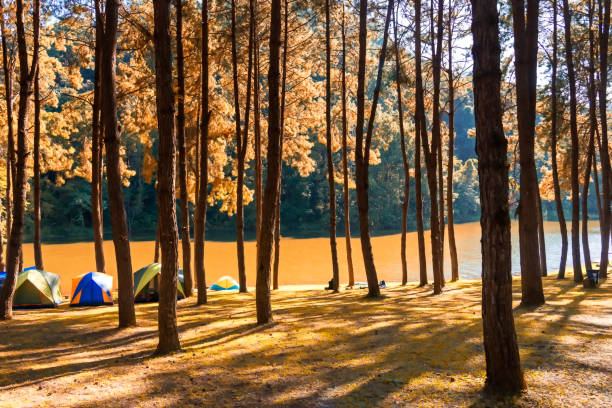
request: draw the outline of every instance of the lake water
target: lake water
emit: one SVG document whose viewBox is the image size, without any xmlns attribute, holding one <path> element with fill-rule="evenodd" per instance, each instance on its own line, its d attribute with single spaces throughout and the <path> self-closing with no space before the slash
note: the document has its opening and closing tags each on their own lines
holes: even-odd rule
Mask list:
<svg viewBox="0 0 612 408">
<path fill-rule="evenodd" d="M 331 258 L 328 238 L 282 238 L 281 244 L 280 285 L 325 285 L 332 277 Z M 64 296 L 70 293 L 72 277 L 95 269 L 93 242 L 80 243 L 43 245 L 45 270 L 62 275 L 61 285 Z M 460 277 L 468 279 L 481 278 L 480 224 L 476 222 L 455 225 Z M 375 261 L 379 278 L 389 281 L 401 281 L 400 234 L 374 237 L 372 241 Z M 211 283 L 225 274 L 237 278 L 236 246 L 234 242 L 207 241 L 205 248 L 206 253 L 205 260 L 207 283 Z M 558 268 L 561 246 L 558 222 L 545 222 L 548 273 L 554 273 Z M 131 243 L 132 263 L 135 271 L 153 261 L 154 243 L 149 241 Z M 416 231 L 407 234 L 407 257 L 410 282 L 418 280 L 419 272 Z M 250 286 L 255 286 L 255 243 L 250 241 L 245 244 L 245 254 L 247 262 L 247 281 Z M 356 281 L 366 281 L 359 240 L 355 237 L 352 241 Z M 514 221 L 512 225 L 512 269 L 514 274 L 520 274 L 518 235 L 518 222 Z M 592 260 L 597 261 L 600 257 L 600 242 L 598 221 L 594 221 L 589 226 Z M 338 237 L 338 248 L 341 282 L 346 283 L 348 279 L 346 263 L 345 238 Z M 114 252 L 112 241 L 105 241 L 105 251 L 108 273 L 116 275 Z M 24 244 L 24 259 L 26 267 L 33 264 L 32 244 Z M 429 274 L 431 280 L 431 253 L 429 245 L 429 234 L 426 232 L 427 258 Z M 447 245 L 445 245 L 445 274 L 450 278 L 450 262 Z M 571 249 L 568 254 L 567 266 L 572 266 Z"/>
</svg>

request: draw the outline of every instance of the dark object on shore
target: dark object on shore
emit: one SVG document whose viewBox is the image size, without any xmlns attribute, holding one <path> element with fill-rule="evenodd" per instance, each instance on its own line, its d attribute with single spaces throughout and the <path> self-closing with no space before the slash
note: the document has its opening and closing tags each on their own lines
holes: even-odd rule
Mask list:
<svg viewBox="0 0 612 408">
<path fill-rule="evenodd" d="M 598 285 L 597 284 L 594 280 L 588 277 L 583 279 L 583 287 L 586 288 L 597 288 Z"/>
<path fill-rule="evenodd" d="M 599 269 L 587 269 L 586 274 L 587 274 L 587 278 L 593 282 L 594 282 L 594 285 L 597 286 L 599 282 Z"/>
</svg>

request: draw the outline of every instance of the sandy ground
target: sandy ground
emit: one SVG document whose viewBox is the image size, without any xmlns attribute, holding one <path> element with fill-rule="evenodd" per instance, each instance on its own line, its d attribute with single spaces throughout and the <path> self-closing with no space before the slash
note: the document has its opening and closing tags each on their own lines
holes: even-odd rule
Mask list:
<svg viewBox="0 0 612 408">
<path fill-rule="evenodd" d="M 117 312 L 115 307 L 73 309 L 65 306 L 50 310 L 17 311 L 13 321 L 0 323 L 0 407 L 187 407 L 191 406 L 306 407 L 402 406 L 415 407 L 505 406 L 510 407 L 612 407 L 612 285 L 608 282 L 595 290 L 585 290 L 568 279 L 561 281 L 545 277 L 547 304 L 536 309 L 515 309 L 521 357 L 528 388 L 520 397 L 492 399 L 481 394 L 485 371 L 481 332 L 479 281 L 462 281 L 448 284 L 444 295 L 432 297 L 430 288 L 392 286 L 384 290 L 383 299 L 364 300 L 364 291 L 345 290 L 335 295 L 308 287 L 285 287 L 273 294 L 274 323 L 261 327 L 255 325 L 254 294 L 212 293 L 208 305 L 196 307 L 193 298 L 179 302 L 179 325 L 184 352 L 164 357 L 151 357 L 156 345 L 156 304 L 137 305 L 138 328 L 116 330 Z M 515 306 L 520 298 L 520 281 L 514 280 Z"/>
</svg>

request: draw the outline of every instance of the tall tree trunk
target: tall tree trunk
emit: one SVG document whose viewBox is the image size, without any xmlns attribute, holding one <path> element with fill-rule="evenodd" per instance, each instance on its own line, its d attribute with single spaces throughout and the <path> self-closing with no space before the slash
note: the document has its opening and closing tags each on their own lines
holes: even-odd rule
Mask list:
<svg viewBox="0 0 612 408">
<path fill-rule="evenodd" d="M 280 107 L 281 135 L 280 147 L 281 155 L 281 171 L 279 175 L 279 192 L 276 207 L 276 214 L 274 236 L 274 250 L 273 273 L 273 289 L 279 289 L 279 283 L 280 249 L 280 224 L 281 226 L 280 217 L 281 196 L 282 186 L 282 154 L 284 134 L 285 105 L 286 103 L 286 85 L 287 63 L 288 41 L 288 11 L 289 9 L 288 0 L 285 0 L 284 5 L 284 28 L 283 51 L 281 89 L 281 109 Z"/>
<path fill-rule="evenodd" d="M 34 234 L 33 247 L 36 269 L 40 270 L 44 270 L 41 238 L 41 198 L 40 175 L 41 170 L 40 163 L 40 113 L 41 105 L 39 79 L 39 71 L 37 68 L 34 80 L 34 117 L 33 164 L 33 181 L 34 187 L 33 191 L 34 205 L 33 213 L 34 229 Z M 38 53 L 38 50 L 33 51 Z"/>
<path fill-rule="evenodd" d="M 341 28 L 342 42 L 342 66 L 341 71 L 342 115 L 342 163 L 343 169 L 344 223 L 348 273 L 349 280 L 348 285 L 350 287 L 354 286 L 355 282 L 354 277 L 354 271 L 352 255 L 352 249 L 350 225 L 350 202 L 349 183 L 348 160 L 348 132 L 347 109 L 346 104 L 347 100 L 346 83 L 346 43 L 345 20 L 345 2 L 342 0 L 342 24 Z"/>
<path fill-rule="evenodd" d="M 336 207 L 335 184 L 332 144 L 331 125 L 331 52 L 330 27 L 330 7 L 329 0 L 325 0 L 326 43 L 326 150 L 328 177 L 329 193 L 329 209 L 330 217 L 329 234 L 333 273 L 333 283 L 332 288 L 334 293 L 339 292 L 339 270 L 337 253 L 336 234 Z"/>
<path fill-rule="evenodd" d="M 448 135 L 449 140 L 448 151 L 447 176 L 447 185 L 446 196 L 447 214 L 449 249 L 451 261 L 451 280 L 456 282 L 459 278 L 458 265 L 458 257 L 455 239 L 454 226 L 453 191 L 454 152 L 454 141 L 455 89 L 453 67 L 453 5 L 449 0 L 448 17 L 448 27 L 447 31 L 448 37 L 448 102 L 449 106 L 448 113 Z"/>
<path fill-rule="evenodd" d="M 104 130 L 104 142 L 106 147 L 107 163 L 107 177 L 113 236 L 117 266 L 119 293 L 119 327 L 126 327 L 136 325 L 134 302 L 134 284 L 132 270 L 129 236 L 121 179 L 120 164 L 120 135 L 117 125 L 117 103 L 115 81 L 116 74 L 115 69 L 117 38 L 119 0 L 106 0 L 105 15 L 104 39 L 102 53 L 104 57 L 101 63 L 101 83 L 106 84 L 102 89 L 102 118 Z"/>
<path fill-rule="evenodd" d="M 442 262 L 441 227 L 445 220 L 439 218 L 441 213 L 439 208 L 438 197 L 439 180 L 437 175 L 439 166 L 438 159 L 440 151 L 439 147 L 441 143 L 440 122 L 440 82 L 442 39 L 442 20 L 443 0 L 438 0 L 438 11 L 437 32 L 435 36 L 436 42 L 435 47 L 432 36 L 433 74 L 433 92 L 432 125 L 431 146 L 429 145 L 424 114 L 421 117 L 421 124 L 420 126 L 422 142 L 425 154 L 430 201 L 430 231 L 432 254 L 432 259 L 434 282 L 434 294 L 440 294 L 444 285 L 443 279 Z M 432 9 L 432 28 L 433 26 L 433 7 Z"/>
<path fill-rule="evenodd" d="M 579 142 L 578 137 L 577 120 L 576 82 L 574 69 L 572 44 L 571 35 L 571 17 L 569 7 L 568 0 L 563 0 L 563 9 L 565 37 L 565 52 L 570 92 L 570 123 L 571 145 L 571 181 L 572 203 L 572 228 L 571 232 L 572 242 L 572 251 L 574 274 L 574 282 L 581 282 L 583 278 L 582 273 L 580 247 L 580 204 L 578 172 Z"/>
<path fill-rule="evenodd" d="M 562 244 L 561 247 L 561 253 L 559 269 L 557 279 L 564 279 L 568 248 L 568 240 L 566 223 L 563 208 L 559 180 L 557 160 L 557 127 L 558 113 L 557 94 L 558 96 L 557 85 L 558 48 L 557 25 L 557 11 L 558 9 L 557 0 L 553 0 L 553 35 L 552 66 L 551 89 L 551 155 L 552 169 L 554 193 L 557 215 L 560 228 Z"/>
<path fill-rule="evenodd" d="M 542 204 L 539 187 L 536 189 L 537 197 L 536 201 L 537 205 L 537 210 L 538 232 L 538 241 L 539 255 L 541 271 L 541 276 L 547 276 L 547 265 L 546 254 L 545 237 L 544 224 Z"/>
<path fill-rule="evenodd" d="M 608 145 L 607 102 L 608 66 L 608 47 L 610 30 L 611 10 L 611 0 L 603 0 L 600 7 L 600 20 L 601 20 L 599 37 L 600 45 L 599 49 L 600 65 L 600 79 L 599 96 L 601 132 L 600 156 L 602 180 L 602 211 L 601 249 L 600 268 L 600 278 L 607 278 L 608 256 L 610 237 L 612 230 L 610 223 L 612 214 L 610 207 L 611 203 L 612 173 Z"/>
<path fill-rule="evenodd" d="M 186 297 L 191 297 L 193 286 L 191 268 L 191 250 L 189 220 L 189 207 L 188 203 L 186 153 L 185 130 L 185 93 L 184 60 L 182 29 L 182 14 L 183 0 L 176 0 L 176 41 L 177 87 L 178 92 L 177 97 L 177 111 L 176 122 L 177 140 L 179 159 L 179 176 L 181 227 L 182 255 L 182 261 L 184 280 L 184 289 Z"/>
<path fill-rule="evenodd" d="M 520 198 L 518 211 L 519 215 L 519 233 L 522 299 L 522 306 L 536 306 L 544 303 L 544 296 L 542 287 L 539 246 L 533 244 L 538 242 L 537 195 L 538 185 L 534 154 L 537 65 L 537 48 L 539 0 L 527 0 L 527 7 L 524 0 L 512 0 L 512 14 L 513 18 L 517 115 L 518 123 L 520 162 Z"/>
<path fill-rule="evenodd" d="M 160 240 L 162 255 L 161 277 L 160 282 L 158 317 L 159 340 L 156 353 L 166 354 L 180 349 L 176 316 L 177 286 L 179 268 L 178 253 L 178 232 L 176 215 L 175 184 L 176 146 L 174 120 L 174 94 L 172 80 L 172 62 L 170 20 L 170 0 L 154 0 L 154 34 L 157 119 L 159 134 L 157 197 L 160 223 Z M 177 52 L 179 77 L 179 117 L 185 113 L 180 111 L 183 96 L 180 92 L 183 80 L 181 72 L 182 68 L 182 47 L 179 42 L 181 34 L 181 0 L 177 0 L 177 48 L 181 50 Z M 182 124 L 184 134 L 184 118 Z"/>
<path fill-rule="evenodd" d="M 368 4 L 367 0 L 362 0 L 360 5 L 359 40 L 359 54 L 357 100 L 356 147 L 355 153 L 357 198 L 359 215 L 361 245 L 368 285 L 368 297 L 377 297 L 381 294 L 373 256 L 369 220 L 369 167 L 370 149 L 376 113 L 380 91 L 388 37 L 388 31 L 393 10 L 393 0 L 389 0 L 385 22 L 382 46 L 380 51 L 375 88 L 373 92 L 372 103 L 365 138 L 363 132 L 364 123 L 366 58 L 367 40 L 367 24 Z"/>
<path fill-rule="evenodd" d="M 258 324 L 265 324 L 272 321 L 272 315 L 270 293 L 270 275 L 274 225 L 276 213 L 275 209 L 280 186 L 279 184 L 282 158 L 281 153 L 280 102 L 279 90 L 280 86 L 280 72 L 281 20 L 281 5 L 280 0 L 272 0 L 271 7 L 269 51 L 268 92 L 269 98 L 268 127 L 268 140 L 267 159 L 268 167 L 261 221 L 260 238 L 260 245 L 257 257 L 256 300 L 257 320 Z"/>
<path fill-rule="evenodd" d="M 207 203 L 208 183 L 208 139 L 210 112 L 209 111 L 209 98 L 208 94 L 209 82 L 209 66 L 208 57 L 209 47 L 208 0 L 202 2 L 201 20 L 202 30 L 202 47 L 201 64 L 202 68 L 201 101 L 200 138 L 200 179 L 199 194 L 197 198 L 196 213 L 194 229 L 194 262 L 198 295 L 197 304 L 202 305 L 207 303 L 207 298 L 204 259 L 204 247 Z"/>
<path fill-rule="evenodd" d="M 421 0 L 415 0 L 415 103 L 415 205 L 418 243 L 420 278 L 420 287 L 428 284 L 425 248 L 423 210 L 422 179 L 421 174 L 421 127 L 424 126 L 424 106 L 421 59 Z"/>
<path fill-rule="evenodd" d="M 13 72 L 14 64 L 9 63 L 7 40 L 7 35 L 4 17 L 4 6 L 1 0 L 0 1 L 0 33 L 2 37 L 2 43 L 3 65 L 5 92 L 5 96 L 7 120 L 7 146 L 6 169 L 6 192 L 5 199 L 7 250 L 8 257 L 8 241 L 10 236 L 12 221 L 12 181 L 15 175 L 15 166 L 13 120 L 13 97 L 12 93 L 13 81 Z M 5 270 L 5 262 L 3 261 L 2 270 Z"/>
<path fill-rule="evenodd" d="M 395 61 L 396 80 L 398 107 L 398 115 L 401 143 L 401 148 L 404 178 L 404 196 L 402 204 L 402 222 L 401 245 L 402 279 L 402 285 L 407 285 L 408 276 L 406 254 L 406 240 L 407 218 L 409 199 L 409 189 L 410 185 L 409 168 L 406 145 L 404 128 L 402 99 L 401 86 L 401 68 L 398 37 L 397 30 L 397 22 L 399 11 L 399 5 L 394 20 Z"/>
<path fill-rule="evenodd" d="M 20 87 L 18 120 L 17 127 L 17 162 L 13 193 L 13 216 L 11 230 L 7 246 L 7 274 L 0 293 L 0 320 L 12 320 L 12 304 L 16 287 L 18 274 L 20 270 L 20 257 L 22 250 L 22 243 L 25 207 L 27 174 L 27 125 L 29 110 L 29 98 L 32 91 L 32 85 L 38 69 L 38 57 L 40 21 L 40 0 L 34 0 L 33 33 L 33 51 L 32 64 L 28 65 L 28 47 L 24 22 L 24 13 L 23 0 L 16 0 L 16 23 L 20 73 L 19 83 Z"/>
<path fill-rule="evenodd" d="M 102 189 L 102 164 L 101 160 L 102 152 L 102 134 L 100 126 L 101 101 L 101 77 L 102 45 L 104 33 L 102 10 L 101 9 L 101 0 L 94 0 L 95 10 L 95 26 L 94 85 L 94 97 L 92 109 L 92 171 L 91 194 L 92 225 L 94 240 L 94 249 L 96 264 L 96 271 L 106 274 L 103 244 L 103 223 L 101 203 Z"/>
<path fill-rule="evenodd" d="M 253 105 L 254 113 L 254 140 L 255 162 L 254 168 L 255 174 L 255 194 L 256 216 L 256 236 L 257 254 L 259 253 L 260 245 L 262 206 L 263 182 L 261 147 L 260 105 L 260 88 L 259 79 L 260 75 L 259 52 L 258 7 L 258 0 L 249 0 L 251 5 L 251 19 L 253 26 L 254 69 L 253 85 L 254 99 Z"/>
<path fill-rule="evenodd" d="M 244 183 L 245 161 L 246 153 L 248 145 L 248 140 L 251 94 L 253 63 L 253 51 L 254 23 L 251 19 L 249 31 L 247 81 L 245 120 L 244 130 L 240 133 L 238 126 L 237 130 L 237 198 L 236 221 L 238 270 L 239 280 L 239 290 L 242 294 L 247 292 L 246 272 L 244 246 L 244 200 L 243 195 Z M 238 89 L 237 66 L 237 60 L 235 46 L 235 2 L 232 1 L 233 12 L 232 16 L 233 32 L 232 39 L 233 43 L 232 47 L 234 72 L 235 79 L 234 83 L 237 120 L 239 122 L 240 111 L 238 106 L 239 100 Z"/>
<path fill-rule="evenodd" d="M 511 239 L 508 192 L 507 142 L 503 131 L 500 92 L 501 75 L 500 66 L 500 53 L 497 2 L 493 0 L 472 0 L 472 21 L 474 72 L 473 78 L 477 151 L 481 201 L 482 255 L 482 307 L 483 333 L 486 363 L 486 388 L 497 391 L 518 393 L 526 387 L 521 366 L 512 310 Z"/>
</svg>

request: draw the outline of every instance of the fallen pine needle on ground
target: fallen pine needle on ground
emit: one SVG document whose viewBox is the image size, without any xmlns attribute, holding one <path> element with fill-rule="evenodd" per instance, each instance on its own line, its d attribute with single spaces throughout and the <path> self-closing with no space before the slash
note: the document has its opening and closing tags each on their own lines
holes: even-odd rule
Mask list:
<svg viewBox="0 0 612 408">
<path fill-rule="evenodd" d="M 197 307 L 193 298 L 178 302 L 178 316 L 183 352 L 163 357 L 152 358 L 157 342 L 157 304 L 137 304 L 138 328 L 117 330 L 117 307 L 41 309 L 15 312 L 14 321 L 0 322 L 0 407 L 186 407 L 195 406 L 338 407 L 402 406 L 427 407 L 495 406 L 524 407 L 612 407 L 612 285 L 605 281 L 598 289 L 585 289 L 568 278 L 560 281 L 552 277 L 543 278 L 547 304 L 535 309 L 514 308 L 522 366 L 529 389 L 515 397 L 493 397 L 482 394 L 485 372 L 481 317 L 481 286 L 479 280 L 448 283 L 442 296 L 431 296 L 431 287 L 389 285 L 380 299 L 365 299 L 365 290 L 343 290 L 339 295 L 310 287 L 283 287 L 272 295 L 274 323 L 260 327 L 256 325 L 254 294 L 210 293 L 208 305 Z M 520 280 L 514 279 L 514 304 L 520 301 Z"/>
</svg>

